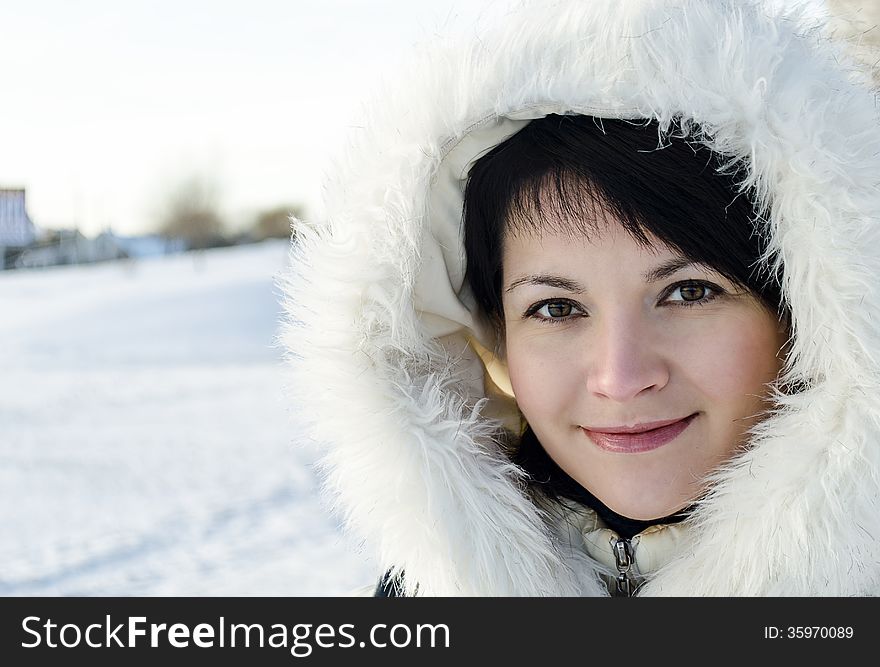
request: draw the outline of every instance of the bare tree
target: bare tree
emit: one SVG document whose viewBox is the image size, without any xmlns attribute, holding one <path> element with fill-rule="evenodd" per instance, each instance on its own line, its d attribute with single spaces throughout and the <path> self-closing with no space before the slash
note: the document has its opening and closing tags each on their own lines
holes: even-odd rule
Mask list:
<svg viewBox="0 0 880 667">
<path fill-rule="evenodd" d="M 290 206 L 278 206 L 261 212 L 256 216 L 253 227 L 252 234 L 255 240 L 263 240 L 269 238 L 283 238 L 288 239 L 292 236 L 291 218 L 302 218 L 302 210 L 299 206 Z"/>
<path fill-rule="evenodd" d="M 219 211 L 218 188 L 214 182 L 200 176 L 191 176 L 178 184 L 170 193 L 160 225 L 160 232 L 167 237 L 184 240 L 190 249 L 201 249 L 225 244 L 223 219 Z"/>
</svg>

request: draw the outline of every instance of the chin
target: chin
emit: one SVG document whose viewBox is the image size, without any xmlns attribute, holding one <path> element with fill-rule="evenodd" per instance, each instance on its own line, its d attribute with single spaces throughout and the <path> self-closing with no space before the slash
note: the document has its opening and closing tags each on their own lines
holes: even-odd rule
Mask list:
<svg viewBox="0 0 880 667">
<path fill-rule="evenodd" d="M 619 502 L 610 503 L 603 501 L 610 509 L 619 514 L 630 519 L 642 521 L 648 521 L 656 519 L 661 519 L 675 513 L 688 505 L 677 502 L 658 502 L 654 503 L 634 502 Z"/>
<path fill-rule="evenodd" d="M 619 515 L 635 520 L 646 521 L 667 517 L 689 506 L 699 492 L 699 488 L 690 484 L 684 484 L 683 475 L 677 472 L 680 468 L 677 462 L 674 466 L 666 465 L 654 470 L 629 465 L 605 470 L 602 479 L 585 479 L 580 483 L 607 507 Z"/>
</svg>

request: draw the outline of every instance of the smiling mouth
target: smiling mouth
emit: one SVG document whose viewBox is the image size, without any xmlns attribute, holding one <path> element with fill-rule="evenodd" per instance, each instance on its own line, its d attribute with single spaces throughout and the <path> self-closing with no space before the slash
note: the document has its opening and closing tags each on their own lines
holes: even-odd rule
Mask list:
<svg viewBox="0 0 880 667">
<path fill-rule="evenodd" d="M 607 431 L 593 430 L 581 427 L 583 431 L 592 442 L 601 449 L 612 452 L 621 453 L 638 453 L 654 450 L 674 440 L 687 429 L 691 422 L 697 417 L 699 413 L 695 413 L 685 418 L 670 422 L 654 422 L 659 425 L 647 424 L 631 429 L 624 427 L 614 427 L 613 432 Z M 650 428 L 633 432 L 635 428 L 643 429 L 644 425 Z"/>
</svg>

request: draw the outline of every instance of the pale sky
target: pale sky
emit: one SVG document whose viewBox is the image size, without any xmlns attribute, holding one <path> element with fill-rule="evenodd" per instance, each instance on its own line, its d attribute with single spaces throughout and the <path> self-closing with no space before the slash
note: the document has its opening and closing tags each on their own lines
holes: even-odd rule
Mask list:
<svg viewBox="0 0 880 667">
<path fill-rule="evenodd" d="M 0 63 L 0 187 L 27 187 L 28 211 L 38 227 L 78 227 L 90 236 L 109 226 L 123 234 L 151 231 L 167 194 L 182 180 L 195 176 L 216 184 L 224 213 L 235 223 L 246 224 L 255 211 L 280 205 L 305 204 L 307 217 L 320 213 L 320 183 L 330 154 L 338 150 L 346 127 L 355 116 L 357 105 L 414 45 L 449 18 L 461 26 L 513 4 L 510 0 L 325 0 L 312 2 L 289 0 L 33 0 L 0 3 Z"/>
<path fill-rule="evenodd" d="M 256 211 L 281 205 L 304 204 L 306 217 L 320 216 L 320 184 L 330 156 L 338 152 L 347 126 L 356 118 L 357 106 L 417 41 L 429 39 L 433 29 L 449 21 L 460 27 L 482 24 L 512 5 L 514 0 L 107 0 L 3 0 L 0 7 L 0 187 L 27 187 L 28 211 L 38 227 L 77 227 L 91 236 L 109 226 L 123 234 L 151 232 L 170 192 L 181 181 L 195 177 L 216 186 L 224 214 L 236 227 L 248 224 Z M 767 0 L 771 2 L 822 2 L 818 0 Z"/>
</svg>

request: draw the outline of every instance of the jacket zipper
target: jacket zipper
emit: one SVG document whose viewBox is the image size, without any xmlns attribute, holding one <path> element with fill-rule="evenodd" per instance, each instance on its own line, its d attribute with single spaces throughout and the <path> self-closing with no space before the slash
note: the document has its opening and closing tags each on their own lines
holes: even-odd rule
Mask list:
<svg viewBox="0 0 880 667">
<path fill-rule="evenodd" d="M 633 548 L 629 539 L 619 538 L 611 544 L 619 574 L 616 580 L 616 590 L 618 596 L 632 597 L 635 587 L 635 583 L 630 573 L 634 560 L 634 553 Z"/>
</svg>

